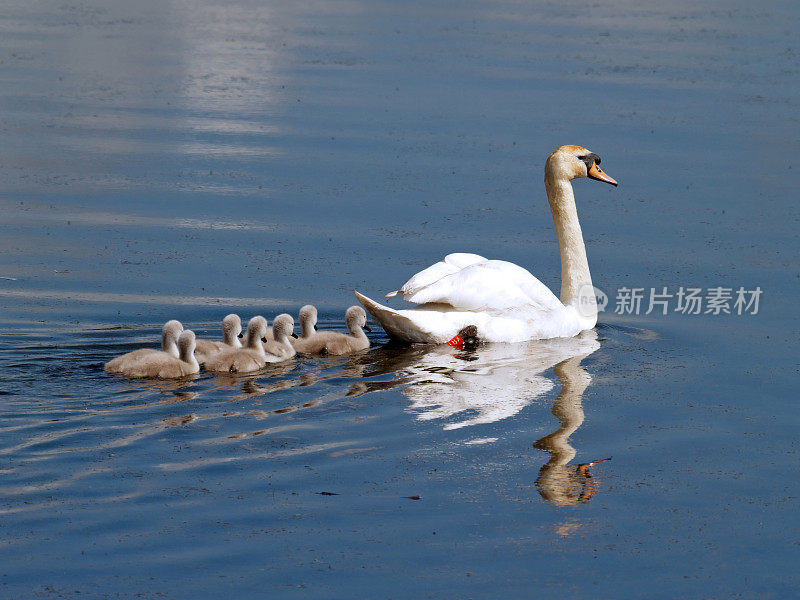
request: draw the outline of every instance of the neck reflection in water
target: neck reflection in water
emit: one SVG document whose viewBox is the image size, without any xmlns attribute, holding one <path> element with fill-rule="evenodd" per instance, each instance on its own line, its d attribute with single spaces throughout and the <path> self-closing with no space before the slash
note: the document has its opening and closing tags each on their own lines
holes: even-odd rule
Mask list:
<svg viewBox="0 0 800 600">
<path fill-rule="evenodd" d="M 538 440 L 533 446 L 550 454 L 550 460 L 542 466 L 536 485 L 543 498 L 557 505 L 573 505 L 588 501 L 596 492 L 597 484 L 589 472 L 589 468 L 611 458 L 575 465 L 569 463 L 578 453 L 568 442 L 569 438 L 584 421 L 584 413 L 582 405 L 582 396 L 591 381 L 591 376 L 581 367 L 581 361 L 586 355 L 579 355 L 563 361 L 554 367 L 554 371 L 562 383 L 562 389 L 552 408 L 553 415 L 560 421 L 561 425 L 556 431 Z"/>
</svg>

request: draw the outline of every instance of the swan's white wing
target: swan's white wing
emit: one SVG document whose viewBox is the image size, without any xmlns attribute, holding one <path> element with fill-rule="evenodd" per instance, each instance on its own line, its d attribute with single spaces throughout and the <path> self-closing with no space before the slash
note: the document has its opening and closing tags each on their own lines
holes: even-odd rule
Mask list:
<svg viewBox="0 0 800 600">
<path fill-rule="evenodd" d="M 464 267 L 410 293 L 406 292 L 406 299 L 417 304 L 434 303 L 448 304 L 460 310 L 500 312 L 510 310 L 532 310 L 544 313 L 565 308 L 558 298 L 542 283 L 527 270 L 510 262 L 494 260 L 485 260 Z"/>
<path fill-rule="evenodd" d="M 582 330 L 574 308 L 561 306 L 559 310 L 545 311 L 535 309 L 529 305 L 520 309 L 501 312 L 464 310 L 445 304 L 425 304 L 408 310 L 397 310 L 380 304 L 357 292 L 356 296 L 368 311 L 376 318 L 391 337 L 413 343 L 444 343 L 451 339 L 459 330 L 468 325 L 476 325 L 481 340 L 492 342 L 517 342 L 535 339 L 546 339 L 558 337 L 572 337 Z"/>
<path fill-rule="evenodd" d="M 409 297 L 427 286 L 435 283 L 445 276 L 454 274 L 466 267 L 474 264 L 487 262 L 487 259 L 479 255 L 466 253 L 453 253 L 448 255 L 441 261 L 434 264 L 416 274 L 405 283 L 399 290 L 392 292 L 386 295 L 388 297 L 404 294 L 408 301 Z"/>
</svg>

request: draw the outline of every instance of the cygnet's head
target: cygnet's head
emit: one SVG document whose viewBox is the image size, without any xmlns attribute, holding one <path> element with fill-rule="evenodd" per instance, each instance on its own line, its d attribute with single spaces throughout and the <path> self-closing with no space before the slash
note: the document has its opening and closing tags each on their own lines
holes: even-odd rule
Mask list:
<svg viewBox="0 0 800 600">
<path fill-rule="evenodd" d="M 254 316 L 248 321 L 247 336 L 248 346 L 257 348 L 261 341 L 266 341 L 267 327 L 267 320 L 262 316 Z"/>
<path fill-rule="evenodd" d="M 318 329 L 317 324 L 318 314 L 317 309 L 311 304 L 302 306 L 299 312 L 299 319 L 301 327 L 301 332 L 304 338 L 310 336 L 313 329 L 315 331 Z"/>
<path fill-rule="evenodd" d="M 196 340 L 194 332 L 190 330 L 185 330 L 178 336 L 178 346 L 181 360 L 191 362 L 191 357 L 193 357 L 196 345 Z"/>
<path fill-rule="evenodd" d="M 178 337 L 184 329 L 182 324 L 176 320 L 170 320 L 163 325 L 162 332 L 162 349 L 167 352 L 177 355 L 176 352 Z"/>
<path fill-rule="evenodd" d="M 176 341 L 180 334 L 184 329 L 183 325 L 177 320 L 168 320 L 164 325 L 162 329 L 162 334 L 172 336 Z"/>
<path fill-rule="evenodd" d="M 223 333 L 224 339 L 232 339 L 236 337 L 242 338 L 242 326 L 240 317 L 236 314 L 231 313 L 227 315 L 222 322 Z"/>
<path fill-rule="evenodd" d="M 273 336 L 276 341 L 282 341 L 284 337 L 288 337 L 290 336 L 295 337 L 294 332 L 294 320 L 291 315 L 284 313 L 275 317 L 273 324 Z"/>
<path fill-rule="evenodd" d="M 353 331 L 354 328 L 363 328 L 371 332 L 371 329 L 367 323 L 367 318 L 366 311 L 360 306 L 352 306 L 347 309 L 345 316 L 345 323 L 349 330 Z"/>
<path fill-rule="evenodd" d="M 554 183 L 558 180 L 571 180 L 586 177 L 618 186 L 617 182 L 602 171 L 599 166 L 601 161 L 600 157 L 582 146 L 572 145 L 564 145 L 555 150 L 548 158 L 545 167 L 545 183 Z"/>
</svg>

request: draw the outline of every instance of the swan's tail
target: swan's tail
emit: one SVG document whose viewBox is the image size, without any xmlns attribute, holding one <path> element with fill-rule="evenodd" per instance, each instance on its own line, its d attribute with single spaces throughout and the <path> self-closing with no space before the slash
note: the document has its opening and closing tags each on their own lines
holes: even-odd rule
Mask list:
<svg viewBox="0 0 800 600">
<path fill-rule="evenodd" d="M 355 295 L 365 308 L 369 312 L 379 321 L 389 336 L 395 339 L 415 343 L 426 343 L 438 341 L 431 333 L 422 328 L 416 323 L 398 311 L 383 305 L 355 291 Z"/>
</svg>

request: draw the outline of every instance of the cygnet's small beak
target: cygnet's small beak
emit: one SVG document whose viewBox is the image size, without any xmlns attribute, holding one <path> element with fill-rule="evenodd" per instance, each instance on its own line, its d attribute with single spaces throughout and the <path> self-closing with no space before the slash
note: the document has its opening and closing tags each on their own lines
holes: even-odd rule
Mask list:
<svg viewBox="0 0 800 600">
<path fill-rule="evenodd" d="M 297 339 L 298 339 L 298 335 L 294 332 L 292 332 L 291 335 L 292 338 Z"/>
<path fill-rule="evenodd" d="M 605 182 L 610 184 L 616 186 L 618 185 L 617 181 L 612 178 L 600 169 L 596 162 L 594 162 L 588 172 L 588 177 L 596 180 Z"/>
<path fill-rule="evenodd" d="M 369 332 L 372 332 L 372 330 L 368 323 L 365 323 L 364 325 L 364 329 Z"/>
</svg>

